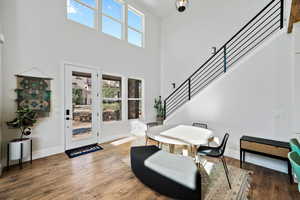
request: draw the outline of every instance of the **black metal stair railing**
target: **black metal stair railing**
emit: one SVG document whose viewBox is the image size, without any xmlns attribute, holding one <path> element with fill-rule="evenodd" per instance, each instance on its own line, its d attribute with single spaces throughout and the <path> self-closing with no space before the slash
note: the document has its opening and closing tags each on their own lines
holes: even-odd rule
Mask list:
<svg viewBox="0 0 300 200">
<path fill-rule="evenodd" d="M 284 0 L 272 0 L 254 17 L 221 47 L 219 48 L 217 52 L 213 55 L 202 65 L 172 93 L 164 100 L 165 118 L 172 114 L 177 109 L 188 101 L 200 91 L 203 89 L 214 80 L 224 73 L 234 64 L 240 59 L 256 47 L 276 31 L 283 28 L 284 10 Z"/>
</svg>

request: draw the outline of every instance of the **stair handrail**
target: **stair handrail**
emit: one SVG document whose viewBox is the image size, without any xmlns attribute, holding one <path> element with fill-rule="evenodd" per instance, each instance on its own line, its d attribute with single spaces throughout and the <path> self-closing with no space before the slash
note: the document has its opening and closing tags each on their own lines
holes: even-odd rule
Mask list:
<svg viewBox="0 0 300 200">
<path fill-rule="evenodd" d="M 211 56 L 196 70 L 184 81 L 180 84 L 180 86 L 175 89 L 169 96 L 164 99 L 164 107 L 165 111 L 164 114 L 166 119 L 167 111 L 167 102 L 174 94 L 180 90 L 188 83 L 188 100 L 192 99 L 191 98 L 191 80 L 195 75 L 196 74 L 214 58 L 221 55 L 218 55 L 223 49 L 224 53 L 224 72 L 226 72 L 227 66 L 226 68 L 227 61 L 226 48 L 229 43 L 233 40 L 241 33 L 253 22 L 265 11 L 275 2 L 278 0 L 272 0 L 262 9 L 249 21 L 226 42 Z M 279 0 L 266 14 L 260 18 L 262 19 L 271 10 L 280 3 L 280 29 L 282 29 L 284 25 L 284 0 Z M 253 27 L 252 25 L 245 33 L 251 28 Z M 253 24 L 256 25 L 257 22 Z"/>
</svg>

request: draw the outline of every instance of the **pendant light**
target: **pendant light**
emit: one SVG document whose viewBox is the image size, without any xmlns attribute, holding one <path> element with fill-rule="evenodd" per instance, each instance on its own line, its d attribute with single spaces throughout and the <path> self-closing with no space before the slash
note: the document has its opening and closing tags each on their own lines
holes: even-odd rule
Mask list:
<svg viewBox="0 0 300 200">
<path fill-rule="evenodd" d="M 176 9 L 180 12 L 184 12 L 188 6 L 189 4 L 189 0 L 176 0 L 175 5 L 176 5 Z"/>
</svg>

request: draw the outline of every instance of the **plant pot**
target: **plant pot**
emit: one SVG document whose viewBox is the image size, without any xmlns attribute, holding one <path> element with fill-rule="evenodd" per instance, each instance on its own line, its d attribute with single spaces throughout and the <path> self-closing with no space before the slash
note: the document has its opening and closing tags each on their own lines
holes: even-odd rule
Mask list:
<svg viewBox="0 0 300 200">
<path fill-rule="evenodd" d="M 156 119 L 158 123 L 163 124 L 164 118 L 162 117 L 157 116 Z"/>
<path fill-rule="evenodd" d="M 30 156 L 31 148 L 31 139 L 29 138 L 23 138 L 22 140 L 20 139 L 15 139 L 9 142 L 9 160 L 17 160 L 21 159 L 21 144 L 23 144 L 23 155 L 22 159 Z"/>
</svg>

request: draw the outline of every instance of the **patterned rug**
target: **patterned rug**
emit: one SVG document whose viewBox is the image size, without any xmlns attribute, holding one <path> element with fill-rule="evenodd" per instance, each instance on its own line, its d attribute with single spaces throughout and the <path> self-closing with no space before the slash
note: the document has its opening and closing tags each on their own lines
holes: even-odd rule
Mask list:
<svg viewBox="0 0 300 200">
<path fill-rule="evenodd" d="M 202 185 L 202 199 L 205 200 L 246 200 L 250 199 L 249 196 L 249 192 L 251 180 L 251 172 L 243 169 L 228 165 L 229 174 L 232 187 L 230 191 L 228 184 L 222 163 L 220 162 L 215 163 L 207 161 L 205 158 L 201 158 L 201 165 L 200 169 Z M 145 144 L 142 138 L 140 138 L 133 142 L 131 146 L 139 146 Z M 130 167 L 130 158 L 129 156 L 121 160 L 124 163 Z M 164 150 L 167 147 L 163 147 Z M 179 150 L 176 151 L 179 152 Z"/>
</svg>

